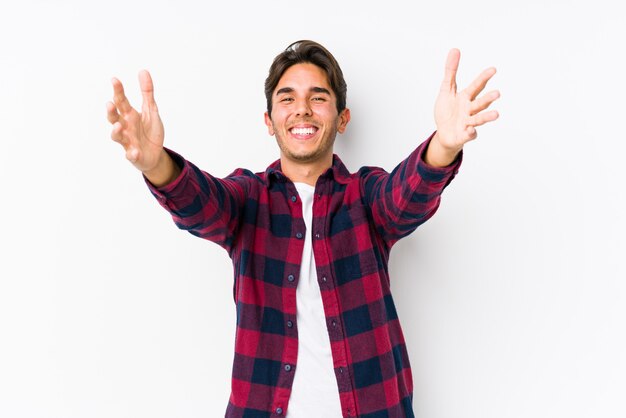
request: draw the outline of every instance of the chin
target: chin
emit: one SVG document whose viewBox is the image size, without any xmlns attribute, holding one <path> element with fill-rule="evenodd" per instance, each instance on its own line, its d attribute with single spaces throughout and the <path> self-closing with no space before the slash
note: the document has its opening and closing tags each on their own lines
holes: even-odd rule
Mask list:
<svg viewBox="0 0 626 418">
<path fill-rule="evenodd" d="M 306 162 L 320 158 L 319 157 L 319 155 L 315 153 L 297 154 L 290 153 L 289 152 L 288 157 L 293 160 L 302 162 Z"/>
</svg>

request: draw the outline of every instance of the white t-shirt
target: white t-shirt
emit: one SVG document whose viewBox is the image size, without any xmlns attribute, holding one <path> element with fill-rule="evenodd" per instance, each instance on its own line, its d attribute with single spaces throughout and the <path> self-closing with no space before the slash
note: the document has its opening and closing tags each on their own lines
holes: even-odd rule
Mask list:
<svg viewBox="0 0 626 418">
<path fill-rule="evenodd" d="M 294 183 L 302 202 L 304 220 L 307 232 L 305 238 L 299 281 L 296 289 L 298 342 L 298 352 L 293 385 L 286 418 L 342 418 L 338 386 L 334 371 L 330 342 L 312 248 L 311 228 L 314 187 L 304 183 Z"/>
</svg>

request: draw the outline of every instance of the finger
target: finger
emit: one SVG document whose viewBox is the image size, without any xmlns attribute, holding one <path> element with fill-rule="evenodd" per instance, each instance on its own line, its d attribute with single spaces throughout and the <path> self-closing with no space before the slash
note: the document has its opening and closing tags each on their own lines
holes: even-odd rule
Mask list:
<svg viewBox="0 0 626 418">
<path fill-rule="evenodd" d="M 468 126 L 465 130 L 468 140 L 471 140 L 476 139 L 477 135 L 477 133 L 476 129 L 472 126 Z"/>
<path fill-rule="evenodd" d="M 139 151 L 138 149 L 133 147 L 129 147 L 126 151 L 126 158 L 132 163 L 136 162 L 138 160 L 139 156 Z"/>
<path fill-rule="evenodd" d="M 107 102 L 106 106 L 107 110 L 107 117 L 108 121 L 112 124 L 118 121 L 120 116 L 114 103 L 112 102 Z"/>
<path fill-rule="evenodd" d="M 495 75 L 496 71 L 495 67 L 490 67 L 482 72 L 465 90 L 465 91 L 472 101 L 478 96 L 478 95 L 485 87 L 488 81 Z"/>
<path fill-rule="evenodd" d="M 116 121 L 113 125 L 111 133 L 111 137 L 114 141 L 119 143 L 124 146 L 128 143 L 128 142 L 124 136 L 122 130 L 123 132 L 123 127 L 120 121 Z"/>
<path fill-rule="evenodd" d="M 490 111 L 482 112 L 473 116 L 469 118 L 468 125 L 471 127 L 476 127 L 495 120 L 499 118 L 499 113 L 494 110 Z"/>
<path fill-rule="evenodd" d="M 460 50 L 454 48 L 449 51 L 446 62 L 445 69 L 444 78 L 441 85 L 441 90 L 456 92 L 456 75 L 460 59 Z"/>
<path fill-rule="evenodd" d="M 489 107 L 492 103 L 500 97 L 499 91 L 495 90 L 487 93 L 483 96 L 475 100 L 471 103 L 470 110 L 470 114 L 473 115 L 482 111 Z"/>
<path fill-rule="evenodd" d="M 132 108 L 128 100 L 125 95 L 123 86 L 121 82 L 117 79 L 113 77 L 112 82 L 114 92 L 114 96 L 113 100 L 118 110 L 123 114 L 129 112 Z"/>
<path fill-rule="evenodd" d="M 146 70 L 142 70 L 139 74 L 139 80 L 143 101 L 142 108 L 153 112 L 157 111 L 157 107 L 156 103 L 154 99 L 154 91 L 153 82 L 150 73 Z"/>
</svg>

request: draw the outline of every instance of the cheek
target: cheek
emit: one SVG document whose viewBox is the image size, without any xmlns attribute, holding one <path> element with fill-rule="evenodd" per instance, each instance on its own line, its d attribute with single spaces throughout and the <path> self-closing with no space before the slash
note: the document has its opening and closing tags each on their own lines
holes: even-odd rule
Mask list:
<svg viewBox="0 0 626 418">
<path fill-rule="evenodd" d="M 272 111 L 272 119 L 266 118 L 266 124 L 268 128 L 269 135 L 274 135 L 283 131 L 285 126 L 284 119 L 280 112 Z"/>
<path fill-rule="evenodd" d="M 271 122 L 275 130 L 279 130 L 283 127 L 285 126 L 286 116 L 282 113 L 280 111 L 274 110 L 272 114 Z"/>
<path fill-rule="evenodd" d="M 328 108 L 320 109 L 318 113 L 318 117 L 321 119 L 334 126 L 338 126 L 339 118 L 335 108 L 334 107 L 330 107 Z"/>
</svg>

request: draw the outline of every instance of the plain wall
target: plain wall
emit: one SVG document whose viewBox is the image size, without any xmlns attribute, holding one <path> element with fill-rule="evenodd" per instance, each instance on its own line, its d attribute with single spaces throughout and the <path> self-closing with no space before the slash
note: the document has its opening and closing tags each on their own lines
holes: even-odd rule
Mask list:
<svg viewBox="0 0 626 418">
<path fill-rule="evenodd" d="M 278 157 L 278 149 L 263 123 L 263 83 L 272 58 L 295 39 L 316 39 L 331 50 L 345 70 L 352 120 L 346 134 L 337 138 L 336 150 L 352 172 L 367 164 L 391 169 L 434 130 L 433 109 L 448 49 L 458 47 L 463 52 L 457 82 L 463 88 L 488 65 L 499 68 L 489 87 L 501 90 L 499 121 L 479 129 L 479 138 L 466 146 L 462 171 L 446 191 L 436 216 L 393 249 L 390 266 L 393 292 L 408 345 L 415 383 L 414 404 L 417 418 L 626 417 L 626 338 L 625 197 L 622 164 L 625 149 L 624 20 L 616 2 L 474 1 L 397 2 L 189 1 L 27 1 L 0 4 L 0 223 L 0 418 L 223 417 L 229 395 L 235 328 L 231 263 L 224 250 L 176 229 L 110 135 L 104 104 L 112 97 L 111 76 L 120 77 L 134 106 L 141 106 L 136 72 L 145 67 L 152 72 L 157 102 L 166 128 L 166 145 L 213 174 L 224 177 L 238 166 L 260 171 Z"/>
</svg>

